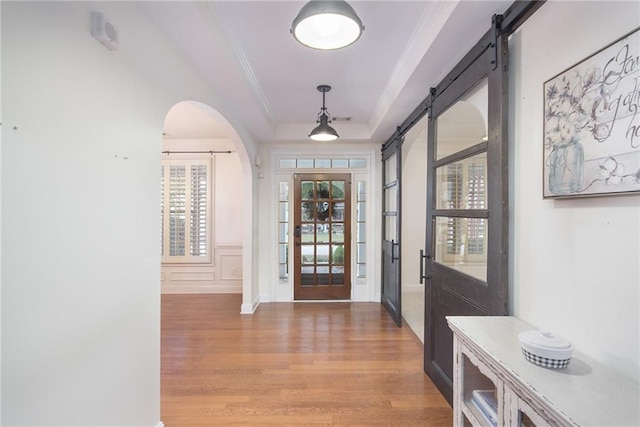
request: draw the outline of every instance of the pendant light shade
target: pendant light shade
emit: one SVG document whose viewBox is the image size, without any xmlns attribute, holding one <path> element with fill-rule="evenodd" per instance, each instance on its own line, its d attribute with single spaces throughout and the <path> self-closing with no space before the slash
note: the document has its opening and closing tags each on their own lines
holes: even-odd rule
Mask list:
<svg viewBox="0 0 640 427">
<path fill-rule="evenodd" d="M 321 110 L 318 116 L 317 122 L 319 125 L 312 130 L 309 136 L 312 140 L 319 141 L 330 141 L 335 140 L 339 137 L 336 131 L 328 124 L 331 123 L 329 114 L 325 105 L 325 93 L 331 90 L 331 86 L 327 85 L 321 85 L 317 87 L 318 91 L 322 92 L 323 96 L 323 102 Z"/>
<path fill-rule="evenodd" d="M 342 49 L 358 40 L 364 30 L 362 22 L 354 10 L 345 0 L 311 0 L 302 8 L 292 24 L 291 32 L 296 40 L 304 45 L 315 49 L 326 50 Z"/>
<path fill-rule="evenodd" d="M 336 131 L 332 127 L 328 125 L 328 115 L 321 115 L 319 120 L 320 124 L 315 128 L 311 132 L 309 136 L 312 139 L 316 141 L 330 141 L 335 140 L 339 137 Z"/>
</svg>

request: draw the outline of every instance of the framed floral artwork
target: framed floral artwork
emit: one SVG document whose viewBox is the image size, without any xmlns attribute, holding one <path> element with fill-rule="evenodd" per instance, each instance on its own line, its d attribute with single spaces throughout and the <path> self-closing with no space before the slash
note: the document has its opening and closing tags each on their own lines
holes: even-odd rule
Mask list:
<svg viewBox="0 0 640 427">
<path fill-rule="evenodd" d="M 640 192 L 640 27 L 631 32 L 544 83 L 544 171 L 543 198 L 550 198 L 605 195 Z"/>
</svg>

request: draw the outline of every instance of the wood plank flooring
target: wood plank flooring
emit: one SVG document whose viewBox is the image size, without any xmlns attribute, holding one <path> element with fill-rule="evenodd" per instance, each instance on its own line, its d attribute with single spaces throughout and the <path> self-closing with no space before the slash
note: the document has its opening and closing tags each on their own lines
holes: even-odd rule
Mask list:
<svg viewBox="0 0 640 427">
<path fill-rule="evenodd" d="M 421 344 L 406 326 L 399 330 L 378 303 L 263 303 L 253 315 L 239 315 L 241 296 L 228 294 L 162 295 L 162 333 L 161 418 L 166 427 L 211 426 L 452 426 L 452 410 L 423 372 Z"/>
</svg>

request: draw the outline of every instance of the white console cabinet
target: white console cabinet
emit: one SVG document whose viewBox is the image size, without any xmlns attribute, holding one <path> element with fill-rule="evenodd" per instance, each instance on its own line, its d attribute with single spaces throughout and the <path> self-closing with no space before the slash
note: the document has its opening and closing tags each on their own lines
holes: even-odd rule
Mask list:
<svg viewBox="0 0 640 427">
<path fill-rule="evenodd" d="M 478 427 L 499 426 L 640 426 L 640 384 L 575 351 L 569 366 L 563 369 L 550 369 L 537 366 L 527 361 L 522 354 L 518 337 L 519 332 L 536 328 L 514 317 L 480 317 L 448 316 L 448 323 L 454 334 L 454 426 L 474 426 Z"/>
</svg>

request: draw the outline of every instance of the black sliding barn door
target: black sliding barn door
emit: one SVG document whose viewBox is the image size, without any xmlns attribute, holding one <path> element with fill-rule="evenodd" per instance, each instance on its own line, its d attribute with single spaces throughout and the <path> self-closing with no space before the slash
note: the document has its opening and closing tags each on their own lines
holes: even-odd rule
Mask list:
<svg viewBox="0 0 640 427">
<path fill-rule="evenodd" d="M 402 327 L 401 296 L 400 238 L 401 232 L 400 210 L 401 204 L 401 153 L 402 139 L 398 138 L 383 146 L 382 150 L 383 174 L 383 183 L 382 192 L 383 196 L 382 249 L 382 288 L 381 297 L 382 303 L 398 326 Z"/>
<path fill-rule="evenodd" d="M 447 399 L 451 402 L 453 393 L 453 338 L 446 321 L 446 315 L 507 315 L 508 196 L 507 191 L 507 36 L 501 36 L 496 17 L 493 30 L 489 32 L 490 43 L 479 43 L 455 69 L 457 76 L 447 79 L 433 91 L 428 133 L 428 181 L 426 239 L 425 346 L 425 371 Z"/>
</svg>

